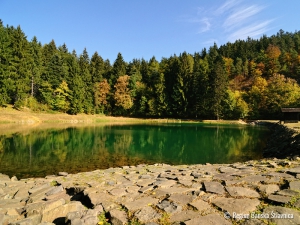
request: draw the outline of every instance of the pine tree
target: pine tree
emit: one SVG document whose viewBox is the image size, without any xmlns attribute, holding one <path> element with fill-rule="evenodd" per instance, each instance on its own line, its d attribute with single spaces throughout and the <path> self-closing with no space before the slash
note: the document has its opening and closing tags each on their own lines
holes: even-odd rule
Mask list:
<svg viewBox="0 0 300 225">
<path fill-rule="evenodd" d="M 32 66 L 32 59 L 30 56 L 29 48 L 29 44 L 26 37 L 24 33 L 18 25 L 17 30 L 12 27 L 8 29 L 11 42 L 9 47 L 11 48 L 12 59 L 9 66 L 10 75 L 14 82 L 13 85 L 13 92 L 11 97 L 16 107 L 23 106 L 23 101 L 29 97 L 30 92 L 31 88 Z"/>
<path fill-rule="evenodd" d="M 84 112 L 90 114 L 90 113 L 94 113 L 93 110 L 94 110 L 93 99 L 94 94 L 93 90 L 92 77 L 90 71 L 90 61 L 86 48 L 85 48 L 79 58 L 79 65 L 81 78 L 84 84 L 84 95 L 85 93 L 83 106 L 84 108 Z"/>
<path fill-rule="evenodd" d="M 126 64 L 121 53 L 118 53 L 117 58 L 114 63 L 112 68 L 109 80 L 109 83 L 112 85 L 114 85 L 119 77 L 122 76 L 124 76 L 126 72 Z"/>
<path fill-rule="evenodd" d="M 9 35 L 7 30 L 3 25 L 1 20 L 0 23 L 0 73 L 0 106 L 3 106 L 7 104 L 11 103 L 11 97 L 12 97 L 11 93 L 13 90 L 13 81 L 10 76 L 10 70 L 9 72 L 10 63 L 12 55 L 10 45 L 11 45 Z"/>
<path fill-rule="evenodd" d="M 226 74 L 225 65 L 223 60 L 221 57 L 217 57 L 215 61 L 214 67 L 210 73 L 209 75 L 210 85 L 209 97 L 211 102 L 211 106 L 210 109 L 212 110 L 213 114 L 218 121 L 222 116 L 222 109 L 223 111 L 222 102 L 226 99 L 227 95 L 228 83 L 228 77 Z"/>
<path fill-rule="evenodd" d="M 92 83 L 101 82 L 103 80 L 103 76 L 105 72 L 105 68 L 104 61 L 101 56 L 100 57 L 96 51 L 91 58 L 90 67 L 90 73 L 92 77 Z"/>
</svg>

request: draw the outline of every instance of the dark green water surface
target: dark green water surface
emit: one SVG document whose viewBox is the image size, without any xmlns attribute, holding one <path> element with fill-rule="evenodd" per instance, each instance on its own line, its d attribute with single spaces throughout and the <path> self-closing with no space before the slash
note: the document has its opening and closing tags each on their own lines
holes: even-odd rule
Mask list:
<svg viewBox="0 0 300 225">
<path fill-rule="evenodd" d="M 41 177 L 63 171 L 71 173 L 129 165 L 163 163 L 174 164 L 230 163 L 262 158 L 262 152 L 269 132 L 265 127 L 259 127 L 228 125 L 185 124 L 124 125 L 99 126 L 61 129 L 34 130 L 26 134 L 17 133 L 8 136 L 0 135 L 0 172 L 11 176 L 15 174 L 18 178 L 33 177 Z"/>
</svg>

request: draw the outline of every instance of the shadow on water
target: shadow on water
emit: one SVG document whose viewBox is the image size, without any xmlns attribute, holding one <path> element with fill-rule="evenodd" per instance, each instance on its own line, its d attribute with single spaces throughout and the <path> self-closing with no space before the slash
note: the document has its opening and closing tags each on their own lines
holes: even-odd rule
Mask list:
<svg viewBox="0 0 300 225">
<path fill-rule="evenodd" d="M 268 132 L 267 128 L 232 125 L 219 125 L 187 124 L 126 125 L 98 126 L 57 129 L 34 130 L 25 134 L 15 133 L 8 135 L 0 135 L 0 172 L 11 176 L 15 174 L 18 178 L 33 177 L 39 177 L 63 171 L 72 173 L 130 165 L 162 163 L 177 164 L 224 163 L 229 163 L 262 158 L 262 152 Z"/>
</svg>

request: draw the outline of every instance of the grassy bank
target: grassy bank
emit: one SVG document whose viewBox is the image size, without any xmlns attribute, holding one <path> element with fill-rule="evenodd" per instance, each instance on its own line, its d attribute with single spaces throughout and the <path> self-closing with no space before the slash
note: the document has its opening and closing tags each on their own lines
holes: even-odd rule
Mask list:
<svg viewBox="0 0 300 225">
<path fill-rule="evenodd" d="M 139 118 L 119 117 L 115 117 L 96 114 L 97 115 L 89 115 L 85 114 L 71 115 L 65 113 L 53 112 L 34 112 L 28 109 L 18 110 L 15 109 L 11 106 L 4 108 L 0 108 L 0 124 L 20 124 L 35 125 L 45 123 L 52 123 L 59 124 L 57 123 L 78 124 L 105 123 L 135 123 L 156 122 L 160 123 L 195 122 L 211 123 L 226 124 L 242 124 L 245 122 L 238 120 L 185 120 L 165 118 L 166 119 L 145 119 Z"/>
</svg>

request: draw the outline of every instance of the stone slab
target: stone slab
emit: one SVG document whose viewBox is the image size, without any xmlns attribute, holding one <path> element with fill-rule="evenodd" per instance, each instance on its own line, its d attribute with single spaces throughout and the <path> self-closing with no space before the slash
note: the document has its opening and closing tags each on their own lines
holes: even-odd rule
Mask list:
<svg viewBox="0 0 300 225">
<path fill-rule="evenodd" d="M 149 206 L 146 206 L 141 209 L 142 210 L 137 211 L 134 215 L 143 223 L 149 222 L 159 219 L 161 216 L 161 214 L 160 214 L 153 209 L 153 208 Z"/>
<path fill-rule="evenodd" d="M 185 205 L 193 201 L 194 197 L 190 195 L 178 193 L 174 194 L 172 194 L 169 198 L 169 199 L 182 205 Z"/>
<path fill-rule="evenodd" d="M 211 209 L 212 208 L 210 204 L 200 199 L 198 199 L 194 201 L 189 204 L 194 207 L 199 211 L 203 211 L 209 209 Z"/>
<path fill-rule="evenodd" d="M 263 185 L 259 186 L 259 188 L 260 192 L 261 192 L 266 195 L 269 195 L 274 193 L 279 190 L 279 186 L 276 184 L 270 184 L 266 185 Z"/>
<path fill-rule="evenodd" d="M 226 187 L 226 189 L 231 196 L 234 197 L 246 197 L 255 198 L 259 198 L 260 196 L 257 192 L 251 189 L 246 188 L 242 187 Z"/>
<path fill-rule="evenodd" d="M 260 204 L 260 201 L 256 199 L 239 199 L 231 198 L 219 197 L 217 198 L 212 200 L 212 203 L 218 207 L 222 209 L 222 211 L 226 211 L 230 213 L 230 215 L 233 215 L 233 212 L 237 213 L 241 213 L 246 214 L 252 211 L 255 211 L 257 206 Z"/>
<path fill-rule="evenodd" d="M 289 208 L 282 207 L 278 206 L 268 206 L 270 207 L 266 207 L 263 212 L 270 215 L 270 217 L 274 217 L 273 218 L 269 218 L 268 221 L 274 223 L 272 224 L 281 225 L 288 225 L 286 224 L 293 225 L 300 224 L 300 212 L 296 210 Z M 288 217 L 289 215 L 293 217 L 294 218 L 278 218 L 281 217 Z"/>
<path fill-rule="evenodd" d="M 300 181 L 291 181 L 289 184 L 289 186 L 291 190 L 300 191 Z"/>
<path fill-rule="evenodd" d="M 143 197 L 134 201 L 129 202 L 125 202 L 124 205 L 128 210 L 133 211 L 140 209 L 141 209 L 146 206 L 154 205 L 158 203 L 158 199 L 150 197 Z"/>
<path fill-rule="evenodd" d="M 190 220 L 194 218 L 196 218 L 200 216 L 199 212 L 196 212 L 192 210 L 186 210 L 188 211 L 184 211 L 174 214 L 173 213 L 170 217 L 170 222 L 184 222 L 188 220 Z"/>
<path fill-rule="evenodd" d="M 218 182 L 204 182 L 204 185 L 207 193 L 208 192 L 219 194 L 223 194 L 225 193 L 223 185 Z"/>
<path fill-rule="evenodd" d="M 270 195 L 269 197 L 268 195 L 268 200 L 274 201 L 280 203 L 287 203 L 293 198 L 290 196 L 274 195 Z"/>
<path fill-rule="evenodd" d="M 227 220 L 223 217 L 218 214 L 214 213 L 215 214 L 209 214 L 205 216 L 203 216 L 196 218 L 190 220 L 185 222 L 186 225 L 197 225 L 201 224 L 210 225 L 229 225 L 233 224 L 229 221 L 231 220 Z"/>
</svg>

